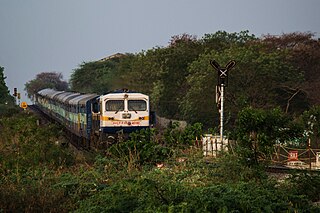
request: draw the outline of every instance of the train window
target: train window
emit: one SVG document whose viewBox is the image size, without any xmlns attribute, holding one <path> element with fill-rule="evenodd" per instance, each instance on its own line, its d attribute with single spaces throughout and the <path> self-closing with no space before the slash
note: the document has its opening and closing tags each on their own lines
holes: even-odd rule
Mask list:
<svg viewBox="0 0 320 213">
<path fill-rule="evenodd" d="M 79 106 L 81 107 L 80 110 L 81 113 L 85 113 L 85 106 L 83 105 Z"/>
<path fill-rule="evenodd" d="M 128 110 L 131 111 L 145 111 L 147 110 L 147 106 L 146 101 L 142 100 L 129 100 L 128 103 Z"/>
<path fill-rule="evenodd" d="M 106 111 L 123 111 L 124 109 L 124 101 L 122 100 L 108 100 L 106 103 L 105 108 L 106 106 Z"/>
</svg>

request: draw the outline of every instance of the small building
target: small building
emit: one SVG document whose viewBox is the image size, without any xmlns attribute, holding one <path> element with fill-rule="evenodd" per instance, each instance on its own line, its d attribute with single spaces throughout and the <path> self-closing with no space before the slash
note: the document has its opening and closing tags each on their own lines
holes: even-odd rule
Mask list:
<svg viewBox="0 0 320 213">
<path fill-rule="evenodd" d="M 107 61 L 111 59 L 118 58 L 120 58 L 126 55 L 121 53 L 117 53 L 112 55 L 111 55 L 103 58 L 97 61 L 99 62 L 103 62 Z"/>
</svg>

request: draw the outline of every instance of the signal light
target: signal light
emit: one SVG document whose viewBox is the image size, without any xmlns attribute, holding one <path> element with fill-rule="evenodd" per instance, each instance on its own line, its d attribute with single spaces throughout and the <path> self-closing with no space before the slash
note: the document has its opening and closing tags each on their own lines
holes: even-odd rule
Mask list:
<svg viewBox="0 0 320 213">
<path fill-rule="evenodd" d="M 17 88 L 14 88 L 14 91 L 13 96 L 17 97 Z"/>
</svg>

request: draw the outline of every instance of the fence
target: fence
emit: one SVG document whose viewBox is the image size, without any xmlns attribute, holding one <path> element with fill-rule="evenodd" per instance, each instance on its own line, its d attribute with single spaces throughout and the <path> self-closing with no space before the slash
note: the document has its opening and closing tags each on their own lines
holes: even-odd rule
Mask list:
<svg viewBox="0 0 320 213">
<path fill-rule="evenodd" d="M 271 158 L 273 162 L 273 163 L 283 165 L 294 168 L 316 169 L 320 169 L 320 149 L 306 148 L 305 149 L 299 148 L 292 148 L 284 146 L 279 144 L 274 147 L 274 153 Z"/>
<path fill-rule="evenodd" d="M 211 156 L 216 157 L 219 153 L 220 152 L 224 151 L 228 151 L 229 141 L 225 136 L 222 141 L 219 135 L 205 134 L 202 138 L 201 140 L 202 142 L 202 147 L 204 156 Z"/>
</svg>

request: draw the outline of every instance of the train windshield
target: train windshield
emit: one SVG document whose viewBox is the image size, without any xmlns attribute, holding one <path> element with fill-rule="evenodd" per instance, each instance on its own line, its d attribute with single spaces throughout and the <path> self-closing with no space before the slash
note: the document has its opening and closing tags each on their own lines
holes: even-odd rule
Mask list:
<svg viewBox="0 0 320 213">
<path fill-rule="evenodd" d="M 124 109 L 124 100 L 108 100 L 106 103 L 106 111 L 123 111 Z"/>
<path fill-rule="evenodd" d="M 128 110 L 131 111 L 145 111 L 147 110 L 147 106 L 146 101 L 142 100 L 128 100 Z"/>
</svg>

